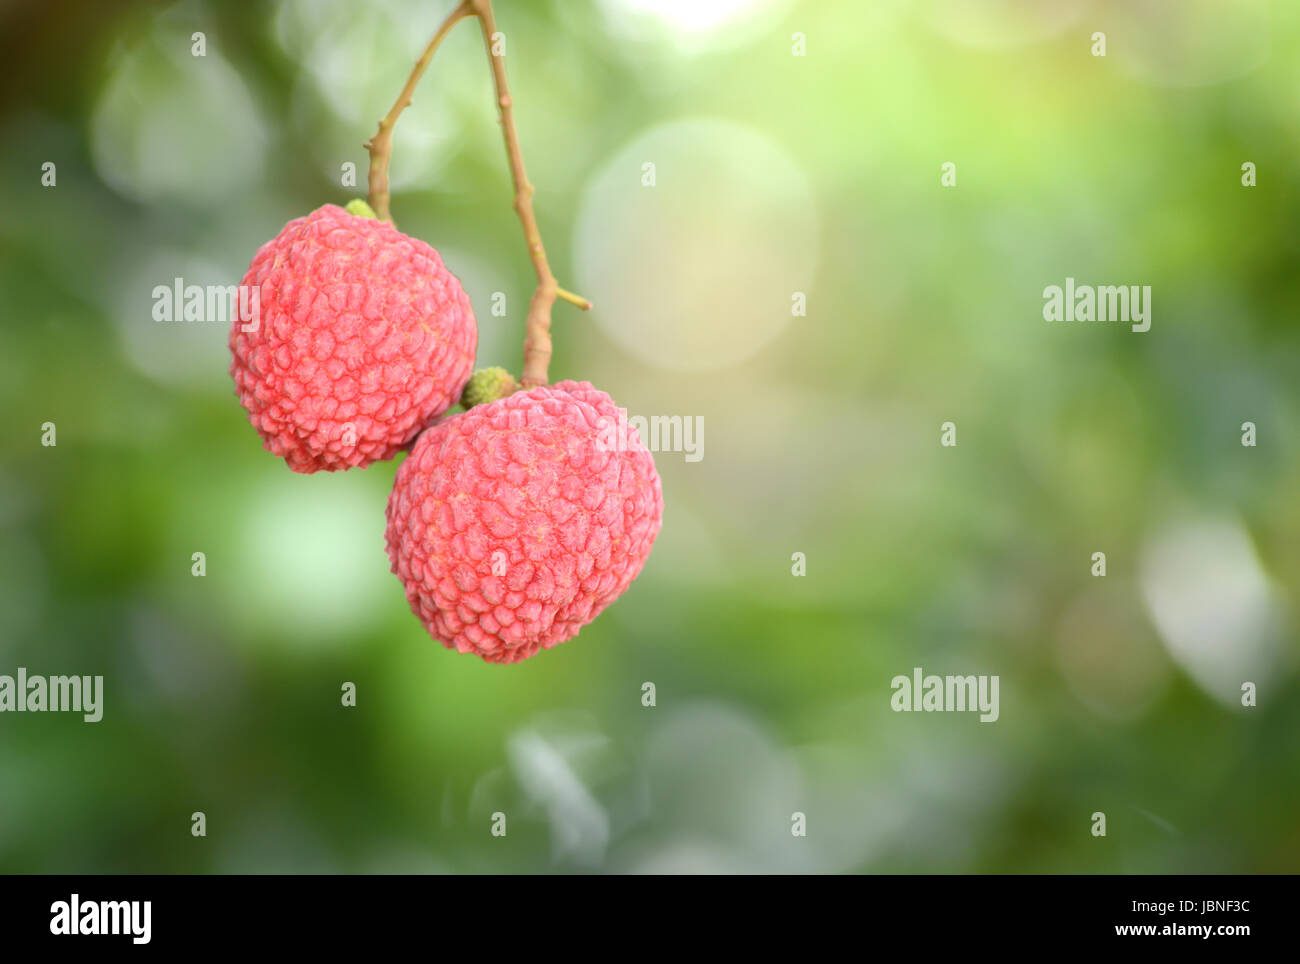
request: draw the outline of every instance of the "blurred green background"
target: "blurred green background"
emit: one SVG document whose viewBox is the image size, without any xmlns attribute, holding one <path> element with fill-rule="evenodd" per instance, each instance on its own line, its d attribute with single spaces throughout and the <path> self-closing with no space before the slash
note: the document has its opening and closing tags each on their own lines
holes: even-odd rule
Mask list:
<svg viewBox="0 0 1300 964">
<path fill-rule="evenodd" d="M 384 507 L 396 464 L 304 478 L 264 451 L 232 393 L 224 322 L 154 322 L 155 285 L 237 283 L 256 249 L 294 216 L 365 193 L 366 140 L 452 0 L 123 3 L 3 3 L 0 396 L 0 673 L 104 675 L 103 722 L 68 714 L 0 714 L 0 870 L 25 872 L 640 871 L 1203 872 L 1300 870 L 1300 688 L 1295 671 L 1300 580 L 1300 167 L 1300 7 L 1286 0 L 1244 2 L 617 0 L 496 3 L 539 221 L 559 283 L 596 301 L 591 315 L 557 304 L 551 377 L 590 379 L 634 414 L 701 417 L 703 459 L 660 451 L 665 528 L 631 591 L 573 641 L 517 666 L 491 666 L 432 642 L 409 611 L 383 551 Z M 464 23 L 442 47 L 395 132 L 393 213 L 403 230 L 431 242 L 466 285 L 480 323 L 479 363 L 517 367 L 532 276 L 516 219 L 478 26 Z M 1153 286 L 1152 329 L 1045 323 L 1042 290 L 1065 280 Z M 912 671 L 1000 675 L 1001 715 L 892 713 L 890 679 Z M 1240 706 L 1241 682 L 1258 684 L 1258 707 Z M 190 836 L 191 812 L 206 813 L 208 837 Z M 939 446 L 942 422 L 957 424 L 958 446 Z M 1257 423 L 1258 446 L 1241 446 L 1242 422 Z M 57 447 L 40 445 L 42 423 L 57 424 Z M 340 705 L 344 681 L 357 684 L 357 707 Z M 1108 554 L 1105 578 L 1089 574 L 1095 551 Z M 791 836 L 793 812 L 807 814 L 807 837 Z M 1106 812 L 1108 836 L 1091 835 L 1093 812 Z"/>
</svg>

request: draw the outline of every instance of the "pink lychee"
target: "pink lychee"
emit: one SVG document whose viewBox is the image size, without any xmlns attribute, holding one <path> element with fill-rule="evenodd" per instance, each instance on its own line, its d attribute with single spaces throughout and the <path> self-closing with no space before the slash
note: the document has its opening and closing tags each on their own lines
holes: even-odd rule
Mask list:
<svg viewBox="0 0 1300 964">
<path fill-rule="evenodd" d="M 398 470 L 387 511 L 387 547 L 393 570 L 403 582 L 410 607 L 432 635 L 446 646 L 497 663 L 517 662 L 569 639 L 625 591 L 641 571 L 661 524 L 663 504 L 660 480 L 651 455 L 609 396 L 586 383 L 565 382 L 518 392 L 450 417 L 425 431 Z"/>
<path fill-rule="evenodd" d="M 257 252 L 242 282 L 250 291 L 251 318 L 235 316 L 230 331 L 231 371 L 239 398 L 268 450 L 284 458 L 295 472 L 347 469 L 390 458 L 456 401 L 471 372 L 476 346 L 476 325 L 467 295 L 433 248 L 379 220 L 327 205 L 292 221 Z"/>
</svg>

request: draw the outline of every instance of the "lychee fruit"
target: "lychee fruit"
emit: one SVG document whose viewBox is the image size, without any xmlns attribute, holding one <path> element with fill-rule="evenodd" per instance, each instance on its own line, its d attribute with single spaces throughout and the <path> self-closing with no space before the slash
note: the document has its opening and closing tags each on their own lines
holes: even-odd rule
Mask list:
<svg viewBox="0 0 1300 964">
<path fill-rule="evenodd" d="M 392 568 L 404 584 L 408 603 L 432 636 L 448 647 L 497 663 L 515 663 L 570 639 L 624 592 L 640 572 L 660 528 L 663 509 L 661 483 L 651 455 L 609 396 L 586 383 L 565 382 L 516 392 L 447 418 L 424 432 L 398 470 L 388 505 L 386 540 Z"/>
<path fill-rule="evenodd" d="M 232 374 L 239 398 L 268 450 L 284 458 L 294 472 L 349 469 L 388 459 L 456 402 L 472 370 L 478 336 L 468 296 L 432 247 L 375 218 L 327 205 L 290 222 L 257 252 L 241 284 L 247 287 L 251 318 L 236 314 L 231 327 Z"/>
</svg>

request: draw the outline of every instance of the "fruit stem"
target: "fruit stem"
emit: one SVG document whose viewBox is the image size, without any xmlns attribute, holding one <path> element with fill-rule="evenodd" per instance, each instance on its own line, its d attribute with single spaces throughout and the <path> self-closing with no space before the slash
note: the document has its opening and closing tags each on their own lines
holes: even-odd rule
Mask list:
<svg viewBox="0 0 1300 964">
<path fill-rule="evenodd" d="M 520 382 L 524 388 L 547 384 L 552 347 L 549 333 L 552 307 L 558 297 L 586 310 L 592 306 L 588 300 L 558 287 L 550 269 L 532 205 L 534 187 L 528 180 L 513 116 L 513 102 L 509 91 L 503 53 L 496 53 L 494 41 L 497 32 L 491 0 L 466 0 L 479 20 L 492 72 L 505 145 L 514 188 L 514 206 L 522 225 L 526 244 L 538 283 L 530 302 L 526 323 L 523 372 Z"/>
<path fill-rule="evenodd" d="M 462 0 L 439 28 L 416 63 L 401 92 L 386 116 L 379 123 L 377 133 L 365 143 L 370 159 L 368 175 L 368 202 L 381 220 L 392 223 L 388 169 L 392 145 L 392 130 L 402 110 L 409 105 L 418 82 L 441 42 L 458 22 L 474 13 L 471 0 Z"/>
<path fill-rule="evenodd" d="M 587 299 L 559 287 L 550 269 L 532 205 L 534 187 L 528 180 L 513 116 L 513 103 L 509 92 L 503 53 L 495 53 L 496 24 L 490 0 L 462 0 L 438 29 L 414 67 L 395 103 L 379 124 L 377 133 L 365 143 L 370 159 L 368 179 L 368 199 L 370 206 L 381 220 L 392 224 L 388 170 L 392 146 L 392 130 L 401 111 L 410 104 L 414 90 L 442 40 L 460 20 L 473 15 L 479 19 L 490 64 L 514 191 L 514 207 L 522 225 L 529 254 L 538 282 L 530 303 L 525 325 L 524 360 L 521 383 L 524 388 L 547 384 L 552 347 L 549 333 L 552 307 L 557 297 L 587 311 L 593 306 Z"/>
</svg>

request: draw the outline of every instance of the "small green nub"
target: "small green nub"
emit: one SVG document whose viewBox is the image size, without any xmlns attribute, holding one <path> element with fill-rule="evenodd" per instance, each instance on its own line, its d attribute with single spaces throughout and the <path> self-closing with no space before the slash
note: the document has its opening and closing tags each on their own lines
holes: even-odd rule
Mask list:
<svg viewBox="0 0 1300 964">
<path fill-rule="evenodd" d="M 517 387 L 514 378 L 502 367 L 490 367 L 473 373 L 462 393 L 460 404 L 467 410 L 477 405 L 495 401 L 513 393 Z"/>
<path fill-rule="evenodd" d="M 365 200 L 361 198 L 357 198 L 348 202 L 344 208 L 347 212 L 356 216 L 377 219 L 377 215 Z"/>
</svg>

